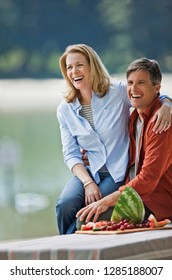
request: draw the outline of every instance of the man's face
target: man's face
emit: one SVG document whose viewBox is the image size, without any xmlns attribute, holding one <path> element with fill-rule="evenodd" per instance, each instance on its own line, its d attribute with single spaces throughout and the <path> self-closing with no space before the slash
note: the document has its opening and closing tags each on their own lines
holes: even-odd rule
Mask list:
<svg viewBox="0 0 172 280">
<path fill-rule="evenodd" d="M 127 82 L 127 93 L 133 107 L 137 109 L 138 113 L 140 114 L 146 110 L 157 95 L 159 92 L 160 88 L 160 84 L 154 85 L 153 85 L 151 79 L 150 81 L 150 76 L 148 72 L 144 70 L 138 70 L 140 71 L 131 72 L 128 77 Z"/>
</svg>

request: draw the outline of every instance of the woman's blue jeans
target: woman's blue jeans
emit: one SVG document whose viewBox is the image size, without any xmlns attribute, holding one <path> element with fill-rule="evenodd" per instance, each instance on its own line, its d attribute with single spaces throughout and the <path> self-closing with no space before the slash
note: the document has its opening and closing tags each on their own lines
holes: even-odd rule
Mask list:
<svg viewBox="0 0 172 280">
<path fill-rule="evenodd" d="M 63 234 L 71 234 L 75 232 L 76 230 L 76 214 L 79 210 L 85 206 L 85 192 L 83 187 L 83 183 L 75 176 L 67 183 L 62 192 L 59 199 L 57 199 L 56 206 L 56 214 L 58 230 L 60 235 Z M 106 177 L 102 177 L 100 173 L 100 182 L 98 185 L 103 197 L 107 196 L 108 194 L 112 193 L 118 189 L 125 182 L 119 182 L 115 183 L 112 177 L 109 175 Z"/>
</svg>

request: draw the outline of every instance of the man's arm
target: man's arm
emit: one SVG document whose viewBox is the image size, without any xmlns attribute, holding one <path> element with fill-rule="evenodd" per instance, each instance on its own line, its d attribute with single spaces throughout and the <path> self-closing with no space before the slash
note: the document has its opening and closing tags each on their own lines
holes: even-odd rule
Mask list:
<svg viewBox="0 0 172 280">
<path fill-rule="evenodd" d="M 158 185 L 160 179 L 171 164 L 172 162 L 171 156 L 172 150 L 172 129 L 170 129 L 164 133 L 160 134 L 156 134 L 151 132 L 153 124 L 150 124 L 149 129 L 145 133 L 144 137 L 145 149 L 144 147 L 145 153 L 142 167 L 138 175 L 132 180 L 126 184 L 132 187 L 140 194 L 142 198 L 147 196 L 151 194 Z M 126 187 L 124 185 L 118 189 L 121 191 Z"/>
</svg>

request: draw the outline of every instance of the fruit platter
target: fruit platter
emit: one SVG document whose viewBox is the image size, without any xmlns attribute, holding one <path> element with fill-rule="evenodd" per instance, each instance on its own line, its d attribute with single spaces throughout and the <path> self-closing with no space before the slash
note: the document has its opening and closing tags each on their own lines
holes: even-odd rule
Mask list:
<svg viewBox="0 0 172 280">
<path fill-rule="evenodd" d="M 80 230 L 78 230 L 74 233 L 79 234 L 98 234 L 102 235 L 109 234 L 117 234 L 137 232 L 143 231 L 158 230 L 163 230 L 172 229 L 172 225 L 171 220 L 167 219 L 161 220 L 162 221 L 157 221 L 156 217 L 151 213 L 146 221 L 145 218 L 145 208 L 142 200 L 138 193 L 134 189 L 130 187 L 126 187 L 120 196 L 117 202 L 114 207 L 110 221 L 103 220 L 95 222 L 91 222 L 91 221 L 87 223 L 82 225 Z"/>
</svg>

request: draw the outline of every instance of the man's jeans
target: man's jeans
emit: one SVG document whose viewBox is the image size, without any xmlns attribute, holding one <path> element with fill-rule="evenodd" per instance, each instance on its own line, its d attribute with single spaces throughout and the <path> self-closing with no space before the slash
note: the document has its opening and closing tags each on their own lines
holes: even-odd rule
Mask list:
<svg viewBox="0 0 172 280">
<path fill-rule="evenodd" d="M 75 232 L 76 230 L 76 214 L 79 210 L 85 206 L 85 193 L 82 182 L 75 176 L 67 183 L 62 192 L 59 199 L 57 199 L 56 207 L 56 211 L 57 223 L 59 234 L 71 234 Z M 117 190 L 124 182 L 121 182 L 115 183 L 112 177 L 109 175 L 105 178 L 101 173 L 100 176 L 101 181 L 98 185 L 103 197 Z"/>
</svg>

